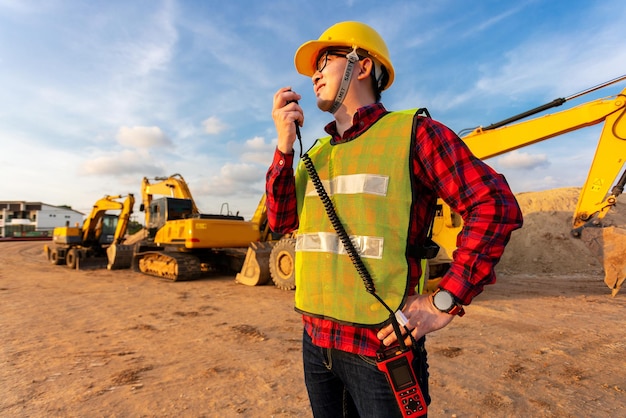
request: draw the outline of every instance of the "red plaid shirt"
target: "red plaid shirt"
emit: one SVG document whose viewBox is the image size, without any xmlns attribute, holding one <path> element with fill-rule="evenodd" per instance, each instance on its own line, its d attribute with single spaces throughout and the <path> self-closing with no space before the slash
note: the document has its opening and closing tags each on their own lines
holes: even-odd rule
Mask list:
<svg viewBox="0 0 626 418">
<path fill-rule="evenodd" d="M 438 121 L 422 117 L 416 131 L 415 146 L 411 153 L 413 181 L 413 195 L 419 199 L 418 204 L 414 204 L 410 222 L 409 245 L 419 246 L 425 239 L 432 219 L 433 209 L 438 196 L 463 217 L 464 228 L 457 238 L 457 246 L 450 269 L 443 276 L 440 286 L 455 295 L 460 302 L 466 305 L 483 290 L 484 285 L 495 283 L 496 278 L 493 269 L 500 258 L 512 231 L 522 226 L 522 215 L 516 200 L 504 178 L 474 156 L 456 134 Z M 276 150 L 273 162 L 266 176 L 267 210 L 271 230 L 280 233 L 287 233 L 298 229 L 293 162 L 294 154 L 284 154 Z M 303 315 L 305 328 L 316 345 L 368 356 L 373 356 L 380 345 L 375 329 L 343 325 L 332 321 Z M 342 137 L 338 134 L 335 121 L 325 127 L 334 144 L 355 139 L 388 112 L 382 104 L 373 104 L 362 108 L 354 115 L 352 127 L 346 131 Z M 418 282 L 421 272 L 418 258 L 407 257 L 412 290 Z M 388 164 L 394 164 L 391 155 Z"/>
</svg>

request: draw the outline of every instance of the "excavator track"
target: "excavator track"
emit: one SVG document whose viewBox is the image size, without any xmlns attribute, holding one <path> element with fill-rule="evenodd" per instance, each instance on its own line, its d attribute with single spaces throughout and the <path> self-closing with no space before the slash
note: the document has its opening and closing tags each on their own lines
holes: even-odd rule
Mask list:
<svg viewBox="0 0 626 418">
<path fill-rule="evenodd" d="M 184 281 L 193 280 L 199 278 L 202 272 L 202 267 L 198 258 L 191 254 L 157 251 L 149 251 L 135 254 L 133 265 L 133 269 L 144 274 L 175 281 Z"/>
</svg>

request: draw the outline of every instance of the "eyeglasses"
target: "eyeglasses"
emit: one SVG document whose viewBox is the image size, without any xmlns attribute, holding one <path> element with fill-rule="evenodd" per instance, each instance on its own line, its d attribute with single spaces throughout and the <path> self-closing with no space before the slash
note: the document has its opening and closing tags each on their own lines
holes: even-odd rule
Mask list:
<svg viewBox="0 0 626 418">
<path fill-rule="evenodd" d="M 345 58 L 350 51 L 330 50 L 325 50 L 319 57 L 316 63 L 316 71 L 321 72 L 324 70 L 328 62 L 328 57 L 331 56 L 337 57 L 341 57 Z"/>
</svg>

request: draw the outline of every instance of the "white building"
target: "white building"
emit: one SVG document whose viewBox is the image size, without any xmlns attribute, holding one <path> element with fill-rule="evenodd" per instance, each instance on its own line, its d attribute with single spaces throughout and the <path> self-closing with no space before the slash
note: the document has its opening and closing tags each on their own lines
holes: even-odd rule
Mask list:
<svg viewBox="0 0 626 418">
<path fill-rule="evenodd" d="M 50 237 L 54 228 L 60 226 L 69 226 L 82 225 L 85 214 L 67 207 L 58 207 L 39 202 L 13 201 L 0 201 L 0 238 L 5 237 L 11 237 L 33 231 L 43 233 L 47 233 Z"/>
</svg>

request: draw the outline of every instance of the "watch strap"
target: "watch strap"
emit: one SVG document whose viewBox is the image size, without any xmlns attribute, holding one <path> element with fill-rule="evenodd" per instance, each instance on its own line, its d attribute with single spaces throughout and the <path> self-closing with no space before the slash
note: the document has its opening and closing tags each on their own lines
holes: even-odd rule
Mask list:
<svg viewBox="0 0 626 418">
<path fill-rule="evenodd" d="M 462 317 L 465 313 L 463 306 L 459 304 L 455 304 L 451 310 L 447 312 L 449 313 L 447 314 L 453 315 L 457 315 L 460 317 Z"/>
</svg>

